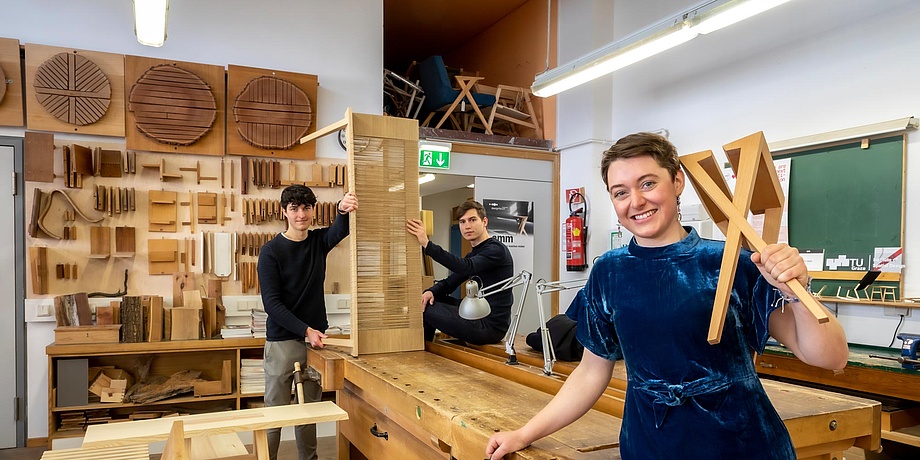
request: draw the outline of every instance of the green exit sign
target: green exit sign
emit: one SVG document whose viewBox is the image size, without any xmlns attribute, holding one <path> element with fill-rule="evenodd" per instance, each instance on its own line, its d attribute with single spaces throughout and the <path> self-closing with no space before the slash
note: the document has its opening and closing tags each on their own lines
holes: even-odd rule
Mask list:
<svg viewBox="0 0 920 460">
<path fill-rule="evenodd" d="M 418 150 L 418 163 L 419 167 L 442 169 L 450 169 L 450 144 L 448 144 L 443 147 L 440 145 L 432 145 L 428 143 L 420 146 Z"/>
</svg>

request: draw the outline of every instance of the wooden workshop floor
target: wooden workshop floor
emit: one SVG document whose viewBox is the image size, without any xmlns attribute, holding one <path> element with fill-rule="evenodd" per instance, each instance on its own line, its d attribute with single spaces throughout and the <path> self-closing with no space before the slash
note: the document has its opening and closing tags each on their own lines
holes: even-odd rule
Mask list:
<svg viewBox="0 0 920 460">
<path fill-rule="evenodd" d="M 0 460 L 39 460 L 46 449 L 42 447 L 32 447 L 28 448 L 0 449 Z M 332 436 L 318 438 L 318 456 L 319 460 L 333 460 L 337 458 L 336 453 L 336 438 Z M 279 450 L 278 460 L 297 460 L 298 456 L 297 450 L 293 441 L 282 441 Z M 158 460 L 161 456 L 158 454 L 151 455 L 151 460 Z"/>
</svg>

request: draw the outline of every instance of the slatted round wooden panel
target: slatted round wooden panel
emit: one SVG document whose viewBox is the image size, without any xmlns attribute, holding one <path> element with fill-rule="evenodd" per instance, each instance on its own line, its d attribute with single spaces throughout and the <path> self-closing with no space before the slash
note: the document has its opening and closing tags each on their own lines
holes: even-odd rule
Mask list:
<svg viewBox="0 0 920 460">
<path fill-rule="evenodd" d="M 245 141 L 254 146 L 265 149 L 289 149 L 296 145 L 306 133 L 312 122 L 312 107 L 305 92 L 289 81 L 271 76 L 262 76 L 249 81 L 237 97 L 233 107 L 234 120 L 239 124 L 238 132 Z"/>
<path fill-rule="evenodd" d="M 91 60 L 77 53 L 58 53 L 40 65 L 34 79 L 33 86 L 39 103 L 56 118 L 72 125 L 85 126 L 99 121 L 107 112 L 111 98 L 111 83 L 101 69 Z"/>
<path fill-rule="evenodd" d="M 2 66 L 0 66 L 0 102 L 2 102 L 4 98 L 6 91 L 7 84 L 5 74 L 3 70 Z"/>
<path fill-rule="evenodd" d="M 191 145 L 209 132 L 217 116 L 217 105 L 210 86 L 196 74 L 170 64 L 164 64 L 152 67 L 143 74 L 131 88 L 128 98 L 128 110 L 133 112 L 138 130 L 147 136 L 161 143 L 179 145 Z"/>
</svg>

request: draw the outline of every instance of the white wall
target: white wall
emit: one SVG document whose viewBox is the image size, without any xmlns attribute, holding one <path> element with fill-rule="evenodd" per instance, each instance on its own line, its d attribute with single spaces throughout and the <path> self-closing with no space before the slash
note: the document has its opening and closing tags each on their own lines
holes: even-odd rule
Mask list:
<svg viewBox="0 0 920 460">
<path fill-rule="evenodd" d="M 170 2 L 167 44 L 160 48 L 145 47 L 136 42 L 133 32 L 132 2 L 128 0 L 92 0 L 70 1 L 36 0 L 0 0 L 3 27 L 0 36 L 17 39 L 21 42 L 220 65 L 234 64 L 318 75 L 317 127 L 322 127 L 341 119 L 347 106 L 362 113 L 381 113 L 383 12 L 381 0 L 272 0 L 256 2 L 245 0 L 199 0 Z M 53 341 L 52 323 L 29 323 L 27 327 L 28 418 L 27 438 L 47 437 L 47 360 L 43 348 Z M 317 142 L 317 156 L 344 158 L 344 153 L 337 145 L 333 135 Z M 0 128 L 0 135 L 21 136 L 23 129 Z"/>
<path fill-rule="evenodd" d="M 915 30 L 920 21 L 920 2 L 905 0 L 866 2 L 859 0 L 797 0 L 731 27 L 694 40 L 577 89 L 559 95 L 559 145 L 576 144 L 598 136 L 607 120 L 611 140 L 633 132 L 667 128 L 671 139 L 683 154 L 708 149 L 721 153 L 721 144 L 763 130 L 770 142 L 911 116 L 920 116 L 920 95 L 915 78 L 920 72 L 920 37 Z M 617 0 L 612 11 L 601 7 L 602 1 L 560 0 L 560 62 L 566 62 L 600 45 L 585 30 L 584 23 L 608 24 L 617 39 L 657 20 L 649 17 L 645 0 Z M 909 178 L 920 176 L 920 133 L 912 130 L 908 135 L 905 230 L 904 296 L 920 296 L 920 240 L 914 235 L 920 235 L 920 186 Z M 594 235 L 615 225 L 615 214 L 606 229 L 599 228 L 611 212 L 599 175 L 599 152 L 603 147 L 591 142 L 562 155 L 562 185 L 590 181 L 589 198 L 596 212 L 605 206 L 609 213 L 594 213 Z M 851 342 L 887 346 L 896 328 L 898 318 L 884 317 L 880 307 L 843 305 L 838 313 Z M 669 0 L 662 11 L 678 11 L 697 2 Z M 901 331 L 920 331 L 920 319 L 914 315 L 901 327 Z M 589 243 L 589 254 L 603 249 L 604 242 Z M 605 115 L 597 116 L 600 103 L 606 107 Z M 684 202 L 699 200 L 688 194 Z"/>
</svg>

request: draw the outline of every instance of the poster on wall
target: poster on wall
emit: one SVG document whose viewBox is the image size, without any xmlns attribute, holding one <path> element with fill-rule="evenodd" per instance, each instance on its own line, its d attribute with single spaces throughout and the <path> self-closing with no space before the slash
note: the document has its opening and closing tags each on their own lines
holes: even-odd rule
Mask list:
<svg viewBox="0 0 920 460">
<path fill-rule="evenodd" d="M 533 230 L 534 226 L 533 201 L 527 201 L 484 199 L 482 202 L 488 219 L 488 230 L 491 237 L 505 244 L 513 257 L 515 274 L 525 270 L 533 273 L 533 254 L 534 241 Z"/>
<path fill-rule="evenodd" d="M 789 185 L 791 170 L 791 158 L 775 159 L 774 164 L 780 185 L 783 192 L 784 200 L 781 224 L 777 243 L 788 243 L 788 207 Z M 760 236 L 763 234 L 763 224 L 764 214 L 748 215 L 748 220 Z M 732 169 L 727 164 L 723 169 L 723 174 L 730 190 L 734 190 L 736 178 Z"/>
</svg>

